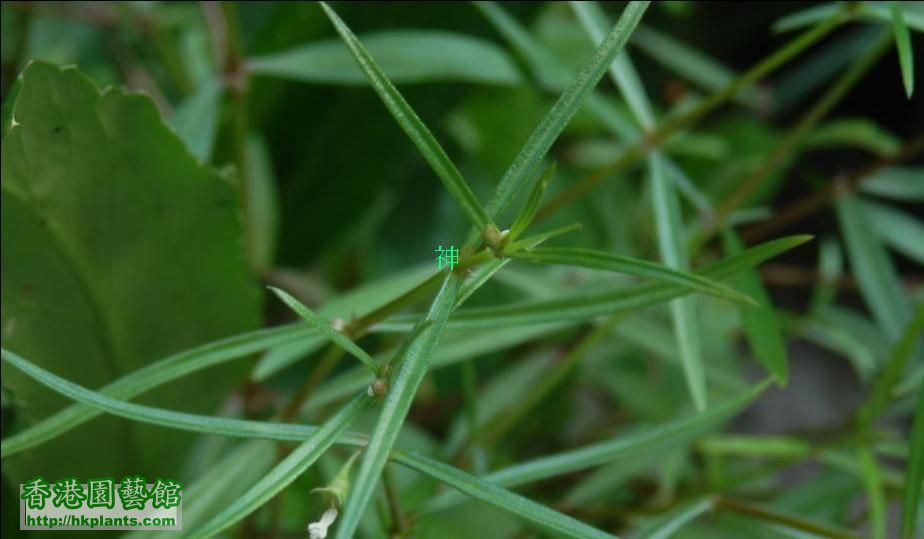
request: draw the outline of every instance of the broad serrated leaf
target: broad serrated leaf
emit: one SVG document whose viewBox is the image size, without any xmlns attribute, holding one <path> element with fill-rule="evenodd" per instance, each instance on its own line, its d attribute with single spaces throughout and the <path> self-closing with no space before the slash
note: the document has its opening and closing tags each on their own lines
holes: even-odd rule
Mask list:
<svg viewBox="0 0 924 539">
<path fill-rule="evenodd" d="M 33 61 L 21 75 L 22 86 L 11 111 L 16 124 L 3 139 L 2 182 L 3 310 L 3 346 L 86 385 L 98 387 L 161 356 L 257 327 L 261 300 L 244 256 L 237 195 L 230 184 L 216 172 L 194 159 L 148 97 L 111 88 L 102 92 L 78 70 Z M 14 479 L 40 474 L 93 476 L 135 472 L 141 467 L 167 476 L 190 438 L 107 419 L 96 422 L 79 435 L 61 437 L 23 459 L 4 460 L 4 465 Z M 150 402 L 168 405 L 181 403 L 190 410 L 212 409 L 243 377 L 243 363 L 226 368 L 221 378 L 190 376 L 158 392 Z M 24 416 L 40 420 L 62 408 L 65 402 L 16 373 L 3 371 L 3 381 L 28 408 Z M 104 455 L 92 447 L 99 439 L 113 440 Z"/>
</svg>

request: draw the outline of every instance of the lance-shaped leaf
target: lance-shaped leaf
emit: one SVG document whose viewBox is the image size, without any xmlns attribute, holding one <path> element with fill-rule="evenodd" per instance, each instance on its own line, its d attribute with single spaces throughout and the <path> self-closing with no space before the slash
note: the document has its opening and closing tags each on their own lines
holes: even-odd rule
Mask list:
<svg viewBox="0 0 924 539">
<path fill-rule="evenodd" d="M 891 2 L 891 14 L 894 34 L 899 57 L 903 83 L 907 97 L 910 99 L 913 93 L 914 87 L 914 66 L 913 51 L 911 43 L 909 30 L 906 25 L 902 7 L 896 2 Z"/>
<path fill-rule="evenodd" d="M 414 83 L 444 81 L 459 81 L 489 84 L 512 85 L 520 82 L 520 76 L 514 64 L 504 51 L 489 41 L 453 32 L 425 30 L 391 30 L 364 35 L 360 38 L 364 46 L 393 83 Z M 353 56 L 339 39 L 312 42 L 283 51 L 248 59 L 247 65 L 249 72 L 257 75 L 281 77 L 304 82 L 349 85 L 367 85 L 367 77 L 357 66 Z"/>
<path fill-rule="evenodd" d="M 580 71 L 572 83 L 562 94 L 531 135 L 500 181 L 495 195 L 488 207 L 489 215 L 496 216 L 505 210 L 517 194 L 535 174 L 535 170 L 552 145 L 599 81 L 618 54 L 623 48 L 642 17 L 650 2 L 638 2 L 633 1 L 626 6 L 618 22 L 597 49 L 590 61 Z"/>
<path fill-rule="evenodd" d="M 757 305 L 739 305 L 739 312 L 749 344 L 755 356 L 776 379 L 781 386 L 786 386 L 788 375 L 788 364 L 782 331 L 769 297 L 756 270 L 746 269 L 732 278 L 740 289 L 758 301 Z M 726 254 L 736 254 L 742 252 L 743 245 L 732 229 L 727 229 L 722 233 Z"/>
<path fill-rule="evenodd" d="M 553 299 L 521 302 L 505 305 L 464 309 L 455 313 L 450 321 L 451 329 L 478 329 L 521 326 L 548 322 L 552 323 L 570 320 L 585 320 L 625 310 L 653 305 L 677 298 L 689 293 L 690 289 L 673 284 L 659 283 L 646 283 L 638 286 L 622 287 L 590 294 L 586 293 L 570 294 Z M 811 236 L 802 235 L 777 239 L 748 249 L 739 255 L 735 255 L 694 272 L 702 276 L 715 280 L 730 276 L 746 268 L 753 267 L 770 258 L 810 240 Z M 390 319 L 390 328 L 408 330 L 416 321 L 413 317 L 397 316 Z"/>
<path fill-rule="evenodd" d="M 857 281 L 863 298 L 874 318 L 890 340 L 897 340 L 911 315 L 908 298 L 903 295 L 901 282 L 887 252 L 875 233 L 865 208 L 856 195 L 843 193 L 836 201 L 836 210 L 846 245 L 849 262 Z"/>
<path fill-rule="evenodd" d="M 102 388 L 100 394 L 120 400 L 129 399 L 168 382 L 209 367 L 229 361 L 246 357 L 269 348 L 294 342 L 301 342 L 317 337 L 300 324 L 260 330 L 217 341 L 170 356 L 120 378 Z M 3 440 L 0 455 L 4 458 L 46 442 L 100 415 L 100 410 L 84 404 L 73 404 L 24 430 Z"/>
<path fill-rule="evenodd" d="M 305 306 L 295 298 L 283 290 L 273 287 L 268 287 L 274 294 L 312 327 L 328 338 L 338 346 L 366 364 L 371 370 L 376 371 L 376 362 L 371 356 L 341 332 L 334 328 L 325 320 Z"/>
<path fill-rule="evenodd" d="M 490 482 L 438 461 L 414 455 L 417 458 L 398 461 L 447 484 L 462 493 L 536 523 L 548 529 L 568 537 L 581 538 L 605 538 L 614 539 L 612 535 L 603 532 L 566 515 L 548 508 L 512 492 L 506 490 Z"/>
<path fill-rule="evenodd" d="M 686 269 L 689 264 L 680 206 L 675 187 L 666 176 L 666 170 L 661 157 L 653 154 L 649 159 L 652 199 L 657 226 L 658 243 L 661 256 L 667 265 L 679 269 Z M 707 407 L 707 397 L 700 345 L 696 306 L 692 298 L 682 298 L 671 303 L 671 314 L 686 378 L 693 402 L 700 411 Z"/>
<path fill-rule="evenodd" d="M 543 174 L 539 181 L 533 189 L 526 203 L 523 207 L 511 226 L 508 233 L 508 241 L 513 241 L 523 233 L 531 223 L 535 215 L 547 187 L 550 182 L 554 177 L 556 169 L 556 164 L 552 163 Z"/>
<path fill-rule="evenodd" d="M 452 196 L 479 231 L 487 229 L 491 223 L 488 214 L 451 160 L 426 126 L 381 69 L 363 45 L 339 16 L 325 3 L 321 2 L 321 6 L 350 50 L 359 66 L 369 79 L 370 84 L 397 122 L 417 147 Z"/>
<path fill-rule="evenodd" d="M 513 257 L 545 264 L 553 264 L 570 265 L 602 270 L 651 279 L 657 281 L 673 283 L 722 298 L 754 305 L 754 301 L 745 294 L 723 284 L 690 272 L 681 271 L 650 261 L 582 248 L 571 248 L 541 247 L 514 253 Z"/>
</svg>

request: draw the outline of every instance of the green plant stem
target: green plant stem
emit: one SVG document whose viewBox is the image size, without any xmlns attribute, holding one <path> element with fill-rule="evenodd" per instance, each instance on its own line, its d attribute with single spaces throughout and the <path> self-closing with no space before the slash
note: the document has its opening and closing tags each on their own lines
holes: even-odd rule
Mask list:
<svg viewBox="0 0 924 539">
<path fill-rule="evenodd" d="M 696 122 L 742 89 L 764 77 L 824 37 L 847 20 L 847 11 L 841 10 L 791 41 L 722 89 L 714 93 L 690 110 L 666 122 L 628 147 L 618 159 L 577 183 L 557 196 L 539 210 L 533 222 L 539 222 L 561 207 L 569 204 L 581 197 L 602 181 L 626 169 L 650 150 L 658 147 L 674 134 Z"/>
<path fill-rule="evenodd" d="M 892 43 L 891 37 L 888 32 L 884 32 L 879 40 L 845 72 L 837 79 L 825 93 L 809 110 L 796 125 L 770 153 L 767 157 L 744 182 L 739 185 L 717 208 L 709 226 L 702 233 L 701 241 L 707 239 L 722 228 L 730 214 L 744 203 L 749 195 L 774 171 L 782 160 L 792 152 L 806 134 L 837 105 L 846 94 L 889 48 Z"/>
<path fill-rule="evenodd" d="M 723 510 L 737 513 L 761 520 L 778 523 L 789 527 L 833 539 L 860 539 L 859 535 L 787 514 L 781 513 L 763 506 L 719 495 L 714 501 L 714 509 Z"/>
</svg>

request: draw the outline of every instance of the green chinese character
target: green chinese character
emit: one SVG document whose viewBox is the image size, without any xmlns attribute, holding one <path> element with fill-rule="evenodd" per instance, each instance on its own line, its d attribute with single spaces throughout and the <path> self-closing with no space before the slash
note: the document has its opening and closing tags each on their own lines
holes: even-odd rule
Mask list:
<svg viewBox="0 0 924 539">
<path fill-rule="evenodd" d="M 459 250 L 453 246 L 451 246 L 445 250 L 441 244 L 435 251 L 439 253 L 437 260 L 439 269 L 441 270 L 444 264 L 448 265 L 450 270 L 453 270 L 456 264 L 458 264 L 459 254 Z"/>
<path fill-rule="evenodd" d="M 149 497 L 153 500 L 152 505 L 156 508 L 160 507 L 167 508 L 178 506 L 181 500 L 180 493 L 182 485 L 176 481 L 170 480 L 165 481 L 158 477 L 154 486 L 150 493 Z"/>
<path fill-rule="evenodd" d="M 144 509 L 148 496 L 145 479 L 141 476 L 127 476 L 122 478 L 119 485 L 118 492 L 122 505 L 123 509 Z"/>
<path fill-rule="evenodd" d="M 63 504 L 66 508 L 73 509 L 77 509 L 83 505 L 83 501 L 87 499 L 82 486 L 76 477 L 69 477 L 55 482 L 53 489 L 56 497 L 51 501 L 54 506 L 59 507 Z"/>
<path fill-rule="evenodd" d="M 96 478 L 88 481 L 88 497 L 87 504 L 88 508 L 103 507 L 111 509 L 114 507 L 114 480 L 111 478 Z"/>
<path fill-rule="evenodd" d="M 23 491 L 21 498 L 26 501 L 27 507 L 31 509 L 44 509 L 47 498 L 52 496 L 50 485 L 39 475 L 23 485 Z"/>
</svg>

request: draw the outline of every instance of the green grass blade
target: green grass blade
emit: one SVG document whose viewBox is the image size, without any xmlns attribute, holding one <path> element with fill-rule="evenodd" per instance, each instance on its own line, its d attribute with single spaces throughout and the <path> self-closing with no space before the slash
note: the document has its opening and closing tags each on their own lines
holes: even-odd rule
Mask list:
<svg viewBox="0 0 924 539">
<path fill-rule="evenodd" d="M 443 463 L 416 455 L 412 459 L 402 459 L 401 463 L 426 474 L 474 498 L 519 516 L 564 536 L 578 538 L 610 538 L 614 537 L 563 514 L 502 488 L 490 482 Z"/>
<path fill-rule="evenodd" d="M 245 493 L 202 526 L 191 533 L 189 537 L 197 539 L 211 537 L 225 530 L 238 522 L 267 502 L 293 482 L 313 464 L 347 429 L 372 400 L 364 395 L 359 395 L 328 419 L 310 436 Z"/>
<path fill-rule="evenodd" d="M 837 214 L 844 237 L 849 262 L 859 286 L 862 297 L 877 322 L 890 340 L 897 340 L 911 315 L 907 298 L 903 296 L 901 282 L 887 253 L 874 232 L 864 207 L 854 194 L 842 194 L 836 201 Z"/>
<path fill-rule="evenodd" d="M 369 79 L 370 84 L 397 122 L 417 147 L 457 203 L 476 227 L 482 232 L 492 223 L 488 214 L 451 160 L 432 134 L 381 69 L 363 45 L 339 16 L 325 3 L 321 1 L 321 6 L 350 50 L 359 66 Z"/>
<path fill-rule="evenodd" d="M 675 447 L 685 443 L 731 419 L 765 390 L 769 383 L 763 382 L 748 389 L 741 394 L 700 413 L 657 426 L 639 433 L 615 438 L 576 449 L 510 466 L 486 475 L 483 479 L 502 487 L 514 487 L 612 462 L 631 459 L 662 448 Z M 422 512 L 432 512 L 448 508 L 461 501 L 461 497 L 451 492 L 435 497 L 424 505 Z"/>
<path fill-rule="evenodd" d="M 376 362 L 371 356 L 342 333 L 334 328 L 325 320 L 305 306 L 295 298 L 286 292 L 278 288 L 270 286 L 269 289 L 284 303 L 295 312 L 313 328 L 325 336 L 338 346 L 360 360 L 375 372 L 377 368 Z"/>
<path fill-rule="evenodd" d="M 338 527 L 336 538 L 346 539 L 353 536 L 379 479 L 420 384 L 429 367 L 434 352 L 456 302 L 462 279 L 450 273 L 432 304 L 426 320 L 433 322 L 412 343 L 401 363 L 400 368 L 392 380 L 380 413 L 363 456 L 361 464 L 345 505 L 342 520 Z"/>
<path fill-rule="evenodd" d="M 741 272 L 733 278 L 740 290 L 757 299 L 757 305 L 739 305 L 739 312 L 749 344 L 754 355 L 775 378 L 779 386 L 785 386 L 788 379 L 788 363 L 782 330 L 768 295 L 756 271 L 749 269 Z M 741 241 L 732 229 L 725 229 L 723 235 L 724 246 L 727 255 L 740 253 L 743 249 Z"/>
<path fill-rule="evenodd" d="M 650 261 L 588 249 L 567 247 L 559 248 L 543 247 L 513 253 L 513 257 L 544 264 L 553 264 L 570 265 L 602 270 L 651 279 L 657 281 L 673 283 L 732 301 L 754 304 L 753 300 L 747 295 L 728 286 L 693 273 L 681 271 Z"/>
<path fill-rule="evenodd" d="M 533 189 L 526 203 L 511 226 L 510 227 L 507 241 L 513 241 L 523 233 L 531 223 L 538 209 L 540 203 L 547 187 L 550 182 L 554 177 L 556 169 L 555 163 L 552 163 L 543 174 L 539 181 Z"/>
<path fill-rule="evenodd" d="M 217 341 L 164 358 L 117 380 L 100 389 L 100 394 L 115 399 L 130 399 L 160 385 L 206 368 L 236 359 L 240 359 L 275 346 L 301 341 L 315 336 L 300 324 L 255 331 Z M 63 434 L 101 414 L 97 408 L 83 404 L 74 404 L 46 418 L 24 430 L 3 440 L 0 451 L 0 456 L 4 458 L 36 446 Z"/>
<path fill-rule="evenodd" d="M 913 425 L 910 440 L 910 449 L 902 497 L 902 539 L 909 539 L 913 538 L 921 503 L 922 482 L 924 482 L 924 389 L 919 389 Z"/>
<path fill-rule="evenodd" d="M 885 539 L 886 533 L 885 508 L 885 500 L 879 467 L 875 457 L 869 448 L 864 447 L 859 449 L 858 457 L 860 462 L 863 481 L 866 492 L 872 539 Z"/>
<path fill-rule="evenodd" d="M 623 48 L 648 6 L 649 2 L 629 2 L 616 25 L 597 49 L 590 61 L 582 68 L 573 82 L 562 94 L 531 135 L 500 181 L 495 195 L 488 207 L 488 213 L 493 216 L 497 216 L 506 209 L 516 195 L 535 174 L 535 170 L 552 145 L 599 81 L 618 54 Z"/>
<path fill-rule="evenodd" d="M 914 88 L 914 66 L 913 51 L 910 38 L 910 34 L 905 22 L 902 8 L 895 1 L 891 2 L 891 13 L 893 29 L 897 47 L 903 83 L 906 92 L 906 96 L 910 99 L 912 96 Z"/>
<path fill-rule="evenodd" d="M 681 270 L 688 268 L 689 263 L 679 201 L 673 183 L 667 178 L 663 158 L 653 154 L 649 159 L 652 199 L 657 227 L 657 233 L 660 254 L 666 265 Z M 707 397 L 705 379 L 700 348 L 698 322 L 695 303 L 692 298 L 682 298 L 671 303 L 671 313 L 686 378 L 693 402 L 699 411 L 707 407 Z"/>
</svg>

